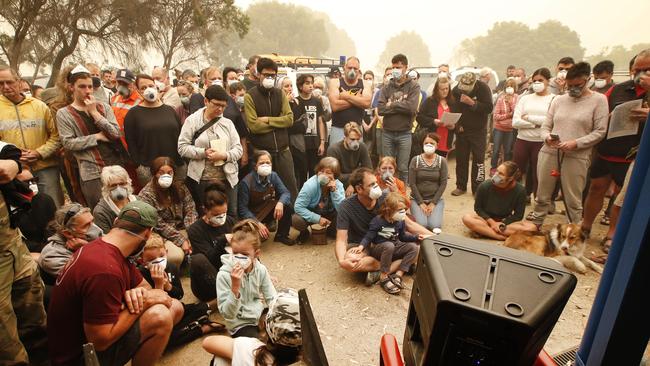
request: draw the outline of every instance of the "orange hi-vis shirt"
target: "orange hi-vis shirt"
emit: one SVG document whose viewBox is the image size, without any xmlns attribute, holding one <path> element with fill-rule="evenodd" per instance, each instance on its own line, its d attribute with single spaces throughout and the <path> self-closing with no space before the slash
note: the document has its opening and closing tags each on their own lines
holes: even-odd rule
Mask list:
<svg viewBox="0 0 650 366">
<path fill-rule="evenodd" d="M 138 92 L 134 90 L 129 97 L 125 98 L 119 94 L 115 94 L 112 100 L 111 105 L 118 124 L 121 132 L 121 139 L 124 146 L 127 147 L 124 131 L 124 123 L 125 117 L 129 110 L 135 106 L 139 105 L 143 101 Z"/>
</svg>

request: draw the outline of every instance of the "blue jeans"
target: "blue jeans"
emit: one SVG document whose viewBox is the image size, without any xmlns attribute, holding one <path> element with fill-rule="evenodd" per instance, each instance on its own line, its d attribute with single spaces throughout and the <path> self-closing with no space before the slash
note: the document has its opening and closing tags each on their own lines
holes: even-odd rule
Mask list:
<svg viewBox="0 0 650 366">
<path fill-rule="evenodd" d="M 513 131 L 506 132 L 495 129 L 493 131 L 493 148 L 491 160 L 491 168 L 495 168 L 498 166 L 499 150 L 503 145 L 504 157 L 504 161 L 508 161 L 512 160 L 513 154 L 514 135 Z"/>
<path fill-rule="evenodd" d="M 430 230 L 442 227 L 444 208 L 444 200 L 441 198 L 435 206 L 430 215 L 426 216 L 420 207 L 415 200 L 411 200 L 411 212 L 414 217 L 416 222 Z"/>
<path fill-rule="evenodd" d="M 382 144 L 383 156 L 390 156 L 396 159 L 399 173 L 399 177 L 403 182 L 408 182 L 408 168 L 412 142 L 412 135 L 411 130 L 399 132 L 395 132 L 383 130 L 382 139 Z"/>
</svg>

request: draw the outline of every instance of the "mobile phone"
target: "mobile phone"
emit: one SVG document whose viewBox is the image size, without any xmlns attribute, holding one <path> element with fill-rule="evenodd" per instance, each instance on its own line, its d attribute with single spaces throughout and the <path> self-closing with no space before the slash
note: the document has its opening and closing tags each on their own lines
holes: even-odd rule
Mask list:
<svg viewBox="0 0 650 366">
<path fill-rule="evenodd" d="M 556 141 L 560 140 L 559 135 L 551 133 L 550 136 L 552 140 Z"/>
</svg>

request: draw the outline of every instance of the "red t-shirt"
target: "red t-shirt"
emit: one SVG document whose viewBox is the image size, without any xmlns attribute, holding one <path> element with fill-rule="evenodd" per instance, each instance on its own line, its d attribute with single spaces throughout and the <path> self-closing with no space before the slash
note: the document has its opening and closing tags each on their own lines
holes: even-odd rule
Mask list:
<svg viewBox="0 0 650 366">
<path fill-rule="evenodd" d="M 83 324 L 114 324 L 118 319 L 125 292 L 139 285 L 144 280 L 138 269 L 124 257 L 116 246 L 98 239 L 77 250 L 67 264 L 61 271 L 52 292 L 48 314 L 48 340 L 52 365 L 72 365 L 81 363 L 82 345 L 87 342 L 84 332 Z"/>
<path fill-rule="evenodd" d="M 449 129 L 443 125 L 444 126 L 437 126 L 436 133 L 440 136 L 440 140 L 437 149 L 444 152 L 449 152 L 450 146 L 449 148 L 448 144 Z M 444 108 L 439 102 L 437 111 L 438 113 L 438 119 L 442 119 L 442 115 L 447 112 L 449 112 L 449 107 Z"/>
</svg>

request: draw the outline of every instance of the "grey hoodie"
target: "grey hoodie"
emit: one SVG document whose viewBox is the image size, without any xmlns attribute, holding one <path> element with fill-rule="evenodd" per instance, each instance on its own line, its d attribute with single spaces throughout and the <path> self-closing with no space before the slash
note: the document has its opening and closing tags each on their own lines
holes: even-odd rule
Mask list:
<svg viewBox="0 0 650 366">
<path fill-rule="evenodd" d="M 219 311 L 224 318 L 227 327 L 232 334 L 242 327 L 250 325 L 257 326 L 262 312 L 265 306 L 262 302 L 262 295 L 267 305 L 277 294 L 267 269 L 263 264 L 256 259 L 253 262 L 253 270 L 249 273 L 244 273 L 241 282 L 239 298 L 236 298 L 231 290 L 231 272 L 233 265 L 231 258 L 231 254 L 225 254 L 221 256 L 222 265 L 217 275 L 216 286 Z"/>
<path fill-rule="evenodd" d="M 67 239 L 61 235 L 57 233 L 48 238 L 48 243 L 42 250 L 38 262 L 39 267 L 47 273 L 56 277 L 61 270 L 72 256 L 74 252 L 66 247 L 66 243 Z"/>
<path fill-rule="evenodd" d="M 379 115 L 384 116 L 383 123 L 383 129 L 390 132 L 403 132 L 410 131 L 420 103 L 420 87 L 418 83 L 409 78 L 406 82 L 400 85 L 393 81 L 390 82 L 382 88 L 377 105 Z M 387 105 L 389 101 L 391 105 Z"/>
</svg>

